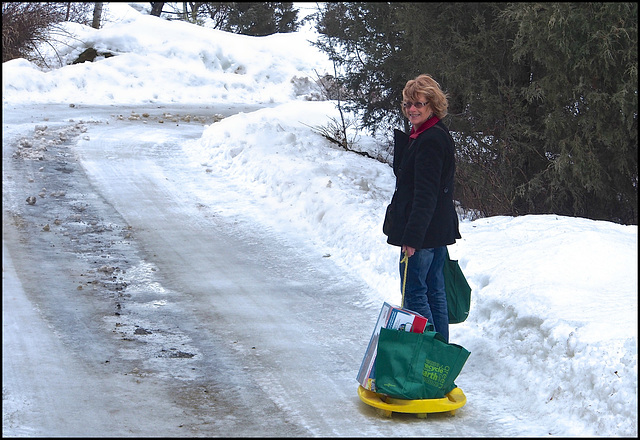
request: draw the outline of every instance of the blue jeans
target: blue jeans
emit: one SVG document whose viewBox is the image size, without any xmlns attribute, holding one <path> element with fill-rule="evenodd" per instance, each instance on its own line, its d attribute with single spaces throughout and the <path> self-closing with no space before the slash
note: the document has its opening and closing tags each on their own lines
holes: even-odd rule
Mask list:
<svg viewBox="0 0 640 440">
<path fill-rule="evenodd" d="M 449 337 L 449 325 L 448 312 L 443 271 L 444 263 L 446 256 L 446 247 L 419 249 L 408 260 L 406 282 L 402 307 L 418 313 L 425 317 L 444 338 L 448 343 Z M 405 263 L 399 263 L 400 270 L 401 290 L 404 280 Z M 401 261 L 404 256 L 401 252 Z"/>
</svg>

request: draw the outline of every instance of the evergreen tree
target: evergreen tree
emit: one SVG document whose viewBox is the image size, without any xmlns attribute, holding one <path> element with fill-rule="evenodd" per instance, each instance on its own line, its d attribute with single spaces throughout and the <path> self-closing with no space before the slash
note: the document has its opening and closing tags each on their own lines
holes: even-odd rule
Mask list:
<svg viewBox="0 0 640 440">
<path fill-rule="evenodd" d="M 299 26 L 298 18 L 298 10 L 293 8 L 293 2 L 186 2 L 166 4 L 174 8 L 168 11 L 161 11 L 165 15 L 196 24 L 203 25 L 224 31 L 253 36 L 264 36 L 276 33 L 288 33 L 297 31 Z"/>
<path fill-rule="evenodd" d="M 222 29 L 236 33 L 255 36 L 264 36 L 279 33 L 295 32 L 298 28 L 297 16 L 298 10 L 293 8 L 293 2 L 234 2 L 229 5 L 227 20 Z"/>
<path fill-rule="evenodd" d="M 363 124 L 371 128 L 383 121 L 398 123 L 403 119 L 399 110 L 402 89 L 407 81 L 422 73 L 431 73 L 450 96 L 450 114 L 446 121 L 457 134 L 458 174 L 456 197 L 467 208 L 477 210 L 483 215 L 519 215 L 533 213 L 554 213 L 637 224 L 637 3 L 581 3 L 328 3 L 321 12 L 318 27 L 322 37 L 318 44 L 342 70 L 340 81 L 350 92 L 351 108 L 361 111 Z"/>
<path fill-rule="evenodd" d="M 522 92 L 528 103 L 541 108 L 540 123 L 544 149 L 548 162 L 546 169 L 531 177 L 521 192 L 525 201 L 559 213 L 637 224 L 638 128 L 637 123 L 638 3 L 534 3 L 530 4 L 514 4 L 505 10 L 504 19 L 519 26 L 514 45 L 514 62 L 528 61 L 532 66 L 530 85 Z"/>
<path fill-rule="evenodd" d="M 317 26 L 320 37 L 316 43 L 340 69 L 342 73 L 336 80 L 348 91 L 349 97 L 346 108 L 361 115 L 363 124 L 375 130 L 378 123 L 389 120 L 396 123 L 402 121 L 400 106 L 402 97 L 399 93 L 408 79 L 404 71 L 408 58 L 402 51 L 406 45 L 402 30 L 396 21 L 397 11 L 395 4 L 385 2 L 367 3 L 332 2 L 324 3 L 321 9 Z"/>
</svg>

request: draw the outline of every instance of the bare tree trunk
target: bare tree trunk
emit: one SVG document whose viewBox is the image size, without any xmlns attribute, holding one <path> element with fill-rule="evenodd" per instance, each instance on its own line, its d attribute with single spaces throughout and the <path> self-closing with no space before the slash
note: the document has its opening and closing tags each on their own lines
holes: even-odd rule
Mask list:
<svg viewBox="0 0 640 440">
<path fill-rule="evenodd" d="M 103 2 L 95 2 L 93 14 L 92 28 L 99 29 L 101 20 L 103 6 Z"/>
<path fill-rule="evenodd" d="M 152 8 L 150 14 L 154 16 L 160 17 L 164 4 L 164 2 L 150 2 L 152 6 Z"/>
</svg>

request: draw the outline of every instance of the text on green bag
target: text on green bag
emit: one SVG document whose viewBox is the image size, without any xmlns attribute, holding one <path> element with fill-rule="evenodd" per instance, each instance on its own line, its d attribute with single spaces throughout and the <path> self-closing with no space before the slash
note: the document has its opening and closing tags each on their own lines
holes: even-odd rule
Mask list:
<svg viewBox="0 0 640 440">
<path fill-rule="evenodd" d="M 423 375 L 424 381 L 437 387 L 443 386 L 446 380 L 450 370 L 450 367 L 428 359 L 426 359 L 424 365 L 423 371 Z"/>
</svg>

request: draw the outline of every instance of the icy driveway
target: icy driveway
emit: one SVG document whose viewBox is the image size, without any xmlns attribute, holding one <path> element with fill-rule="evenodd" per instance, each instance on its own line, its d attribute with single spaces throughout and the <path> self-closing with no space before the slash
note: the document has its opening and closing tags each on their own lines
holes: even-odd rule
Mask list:
<svg viewBox="0 0 640 440">
<path fill-rule="evenodd" d="M 251 221 L 252 201 L 237 195 L 222 179 L 202 179 L 203 168 L 189 163 L 180 148 L 181 140 L 200 136 L 204 124 L 212 123 L 217 114 L 233 114 L 232 108 L 150 108 L 70 107 L 62 104 L 3 108 L 3 436 L 384 436 L 543 435 L 542 425 L 529 432 L 517 423 L 520 415 L 506 414 L 498 401 L 463 407 L 455 417 L 444 414 L 431 416 L 425 421 L 406 414 L 383 419 L 357 398 L 355 377 L 380 305 L 360 306 L 363 288 L 316 249 L 274 233 Z"/>
</svg>

